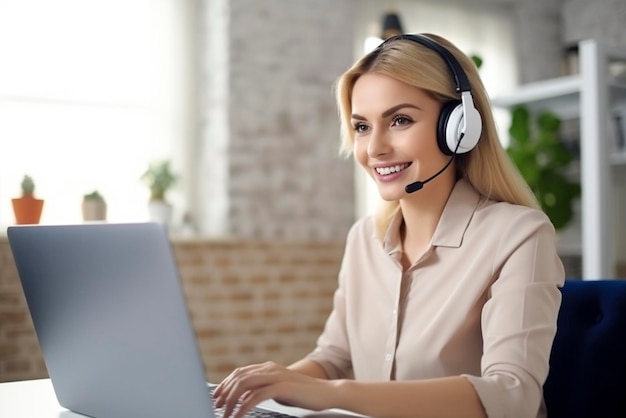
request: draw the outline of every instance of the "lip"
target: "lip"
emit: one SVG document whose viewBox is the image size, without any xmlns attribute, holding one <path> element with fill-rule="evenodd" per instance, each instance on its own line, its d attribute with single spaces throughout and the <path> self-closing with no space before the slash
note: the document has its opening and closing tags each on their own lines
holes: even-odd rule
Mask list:
<svg viewBox="0 0 626 418">
<path fill-rule="evenodd" d="M 406 162 L 402 163 L 395 163 L 379 164 L 371 166 L 371 169 L 375 179 L 381 183 L 387 183 L 392 182 L 398 179 L 403 176 L 411 164 L 401 171 L 385 175 L 380 174 L 375 170 L 378 168 L 392 167 L 393 166 L 407 164 Z"/>
</svg>

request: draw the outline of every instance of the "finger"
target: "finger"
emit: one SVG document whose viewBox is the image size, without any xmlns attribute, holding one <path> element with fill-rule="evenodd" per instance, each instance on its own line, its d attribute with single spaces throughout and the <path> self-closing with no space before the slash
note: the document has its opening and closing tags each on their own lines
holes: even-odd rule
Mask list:
<svg viewBox="0 0 626 418">
<path fill-rule="evenodd" d="M 244 418 L 247 413 L 261 402 L 271 398 L 272 386 L 265 386 L 256 390 L 247 392 L 245 396 L 241 400 L 238 411 L 233 418 Z"/>
<path fill-rule="evenodd" d="M 223 418 L 227 418 L 231 416 L 235 407 L 228 405 L 224 407 L 224 410 L 222 416 Z"/>
<path fill-rule="evenodd" d="M 219 396 L 222 391 L 228 386 L 228 382 L 230 381 L 237 376 L 242 373 L 242 371 L 243 367 L 241 368 L 236 368 L 225 378 L 219 383 L 214 391 L 214 396 Z"/>
<path fill-rule="evenodd" d="M 247 396 L 246 400 L 241 402 L 237 411 L 234 417 L 232 418 L 245 418 L 248 412 L 256 406 L 259 402 L 257 402 L 253 401 L 255 395 L 251 394 Z M 254 392 L 250 392 L 248 393 L 252 393 Z"/>
<path fill-rule="evenodd" d="M 218 398 L 224 393 L 229 392 L 231 387 L 234 382 L 242 376 L 250 373 L 262 366 L 258 364 L 254 364 L 234 369 L 228 376 L 219 383 L 213 393 L 214 398 Z"/>
<path fill-rule="evenodd" d="M 222 417 L 226 418 L 231 416 L 234 412 L 240 408 L 241 401 L 238 396 L 234 393 L 229 393 L 229 396 L 223 396 L 221 400 L 221 406 L 217 406 L 218 404 L 216 401 L 216 407 L 223 407 L 224 409 Z M 241 396 L 245 396 L 247 393 Z"/>
<path fill-rule="evenodd" d="M 250 381 L 258 380 L 254 379 L 257 375 L 253 374 L 241 376 L 233 380 L 228 388 L 220 396 L 216 401 L 216 407 L 224 407 L 226 411 L 231 411 L 240 403 L 242 398 L 246 396 L 249 391 L 258 385 Z"/>
<path fill-rule="evenodd" d="M 234 418 L 245 416 L 246 412 L 252 409 L 262 401 L 272 398 L 276 388 L 282 384 L 279 372 L 271 372 L 258 375 L 248 376 L 244 381 L 240 382 L 247 387 L 246 391 L 238 398 L 238 411 Z"/>
<path fill-rule="evenodd" d="M 248 390 L 274 383 L 278 380 L 280 380 L 279 376 L 287 369 L 273 362 L 264 362 L 266 363 L 252 365 L 236 369 L 220 384 L 221 387 L 219 392 L 214 394 L 216 407 L 220 408 L 226 405 L 232 405 L 240 400 Z"/>
</svg>

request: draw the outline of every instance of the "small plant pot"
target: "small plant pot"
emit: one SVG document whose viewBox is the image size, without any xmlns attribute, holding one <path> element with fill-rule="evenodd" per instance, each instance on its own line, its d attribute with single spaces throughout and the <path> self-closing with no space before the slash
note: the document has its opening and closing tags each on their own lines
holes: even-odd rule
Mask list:
<svg viewBox="0 0 626 418">
<path fill-rule="evenodd" d="M 102 200 L 90 199 L 85 199 L 82 203 L 82 215 L 84 221 L 105 221 L 107 213 L 107 207 L 106 203 Z"/>
<path fill-rule="evenodd" d="M 44 204 L 44 200 L 26 196 L 28 197 L 15 198 L 11 200 L 15 216 L 16 224 L 39 224 Z"/>
<path fill-rule="evenodd" d="M 151 221 L 158 222 L 163 224 L 167 227 L 171 224 L 173 213 L 173 207 L 170 203 L 160 200 L 150 200 L 148 204 L 149 217 Z"/>
</svg>

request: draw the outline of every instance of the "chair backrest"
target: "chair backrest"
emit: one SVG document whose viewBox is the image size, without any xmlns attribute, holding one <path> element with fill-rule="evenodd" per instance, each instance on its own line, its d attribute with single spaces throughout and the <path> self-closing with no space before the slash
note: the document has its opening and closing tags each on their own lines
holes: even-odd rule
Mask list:
<svg viewBox="0 0 626 418">
<path fill-rule="evenodd" d="M 568 279 L 562 289 L 563 298 L 558 320 L 557 332 L 550 358 L 550 371 L 544 387 L 544 395 L 549 418 L 604 417 L 626 417 L 626 280 L 601 280 L 587 281 Z"/>
</svg>

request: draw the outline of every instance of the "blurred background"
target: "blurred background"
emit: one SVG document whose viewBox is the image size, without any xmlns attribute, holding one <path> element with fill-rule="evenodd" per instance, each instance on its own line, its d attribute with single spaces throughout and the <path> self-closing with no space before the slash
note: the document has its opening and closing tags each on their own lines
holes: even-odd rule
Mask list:
<svg viewBox="0 0 626 418">
<path fill-rule="evenodd" d="M 41 223 L 79 222 L 82 196 L 96 189 L 107 199 L 109 221 L 147 220 L 149 189 L 139 178 L 153 161 L 170 160 L 178 180 L 167 194 L 174 207 L 173 230 L 182 229 L 206 236 L 229 236 L 307 239 L 342 238 L 353 219 L 375 208 L 376 198 L 350 162 L 337 159 L 338 125 L 331 85 L 339 74 L 381 37 L 386 14 L 395 13 L 405 32 L 434 32 L 449 38 L 469 54 L 478 54 L 482 59 L 481 75 L 492 97 L 512 90 L 520 84 L 562 75 L 568 49 L 589 36 L 620 47 L 626 43 L 626 31 L 621 27 L 626 9 L 623 1 L 537 0 L 393 1 L 371 0 L 55 0 L 0 0 L 0 226 L 15 223 L 10 199 L 18 196 L 23 175 L 32 176 L 38 197 L 45 200 Z M 508 114 L 499 112 L 505 142 Z"/>
<path fill-rule="evenodd" d="M 40 223 L 77 223 L 86 219 L 81 207 L 86 195 L 95 191 L 106 200 L 108 222 L 129 222 L 150 220 L 154 188 L 162 189 L 173 212 L 168 224 L 200 347 L 210 377 L 215 381 L 238 365 L 271 359 L 288 364 L 313 348 L 331 306 L 346 233 L 355 219 L 377 208 L 376 190 L 351 161 L 338 158 L 339 124 L 332 86 L 339 75 L 392 31 L 429 32 L 445 36 L 467 53 L 481 58 L 480 74 L 492 99 L 503 144 L 509 146 L 510 104 L 520 100 L 520 88 L 546 81 L 533 91 L 566 87 L 555 94 L 576 102 L 580 88 L 578 42 L 591 38 L 607 48 L 626 50 L 626 1 L 617 0 L 157 0 L 0 0 L 0 235 L 15 222 L 12 200 L 21 196 L 24 175 L 34 180 L 34 197 L 44 201 Z M 6 237 L 0 236 L 0 381 L 42 377 L 47 374 L 24 301 Z M 599 179 L 611 187 L 604 195 L 617 196 L 599 243 L 615 252 L 610 260 L 610 277 L 625 277 L 626 249 L 623 132 L 620 151 L 608 175 Z M 575 202 L 574 216 L 560 233 L 560 248 L 568 277 L 581 277 L 582 254 L 580 204 Z M 573 177 L 580 179 L 580 107 L 563 121 L 559 138 L 573 152 Z M 626 82 L 615 86 L 616 96 L 626 103 Z M 592 114 L 613 113 L 607 106 L 595 106 Z M 167 171 L 149 171 L 152 166 L 167 167 Z"/>
</svg>

